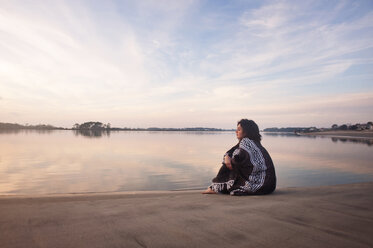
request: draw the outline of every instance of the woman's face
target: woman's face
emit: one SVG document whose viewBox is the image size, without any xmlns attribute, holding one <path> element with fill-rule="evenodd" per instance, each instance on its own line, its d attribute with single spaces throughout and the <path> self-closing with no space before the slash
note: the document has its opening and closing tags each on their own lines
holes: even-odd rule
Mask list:
<svg viewBox="0 0 373 248">
<path fill-rule="evenodd" d="M 240 124 L 237 125 L 236 133 L 237 139 L 240 140 L 244 137 L 244 133 L 242 128 Z"/>
</svg>

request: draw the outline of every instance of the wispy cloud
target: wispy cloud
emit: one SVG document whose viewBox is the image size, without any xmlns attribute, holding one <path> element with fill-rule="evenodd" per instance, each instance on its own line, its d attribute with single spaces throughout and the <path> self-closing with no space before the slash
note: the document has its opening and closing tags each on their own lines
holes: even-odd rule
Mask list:
<svg viewBox="0 0 373 248">
<path fill-rule="evenodd" d="M 225 50 L 220 58 L 223 62 L 220 69 L 225 68 L 227 73 L 220 75 L 224 81 L 240 80 L 261 79 L 273 77 L 291 82 L 293 77 L 303 76 L 305 72 L 321 79 L 337 75 L 349 68 L 353 63 L 349 57 L 343 59 L 340 57 L 362 50 L 372 48 L 371 35 L 357 38 L 355 34 L 362 32 L 367 28 L 371 29 L 372 24 L 366 20 L 373 20 L 371 12 L 356 20 L 333 24 L 329 18 L 319 19 L 317 15 L 313 18 L 312 14 L 318 14 L 318 10 L 313 10 L 301 2 L 299 7 L 291 3 L 282 2 L 264 6 L 262 8 L 246 11 L 241 17 L 240 21 L 242 25 L 234 35 L 234 39 L 221 41 L 214 50 Z M 328 8 L 328 15 L 334 11 L 341 11 Z M 310 82 L 315 82 L 312 77 Z"/>
<path fill-rule="evenodd" d="M 336 4 L 314 1 L 291 2 L 287 1 L 259 1 L 252 4 L 237 2 L 228 4 L 205 1 L 118 1 L 95 3 L 87 1 L 77 2 L 66 1 L 57 3 L 13 1 L 0 3 L 0 91 L 3 98 L 0 113 L 3 118 L 17 122 L 36 122 L 45 121 L 66 126 L 89 119 L 98 119 L 122 126 L 186 126 L 191 125 L 225 127 L 230 127 L 235 120 L 243 117 L 254 118 L 263 126 L 288 125 L 299 122 L 299 115 L 316 116 L 319 120 L 302 118 L 304 123 L 327 124 L 337 118 L 343 121 L 367 119 L 373 113 L 365 106 L 371 106 L 372 74 L 373 5 L 366 1 L 342 2 Z M 342 107 L 344 101 L 349 103 L 343 118 L 335 109 L 336 104 L 332 100 L 324 102 L 320 99 L 338 99 L 337 105 Z M 11 112 L 21 113 L 16 118 Z"/>
</svg>

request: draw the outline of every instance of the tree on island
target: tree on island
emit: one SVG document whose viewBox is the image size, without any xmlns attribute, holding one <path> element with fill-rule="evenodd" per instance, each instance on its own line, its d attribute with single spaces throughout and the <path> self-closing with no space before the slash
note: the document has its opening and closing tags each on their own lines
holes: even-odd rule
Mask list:
<svg viewBox="0 0 373 248">
<path fill-rule="evenodd" d="M 348 130 L 348 126 L 345 124 L 342 125 L 338 128 L 341 130 Z"/>
<path fill-rule="evenodd" d="M 101 122 L 97 122 L 89 121 L 91 122 L 86 122 L 82 124 L 76 123 L 74 124 L 72 129 L 75 130 L 75 134 L 78 135 L 83 135 L 83 136 L 95 138 L 96 137 L 100 137 L 104 135 L 110 135 L 111 125 L 110 123 L 106 124 L 104 124 Z"/>
<path fill-rule="evenodd" d="M 95 122 L 89 121 L 91 122 L 86 122 L 82 124 L 75 123 L 72 129 L 79 130 L 109 130 L 111 128 L 111 124 L 110 123 L 106 124 L 104 124 L 100 122 Z"/>
</svg>

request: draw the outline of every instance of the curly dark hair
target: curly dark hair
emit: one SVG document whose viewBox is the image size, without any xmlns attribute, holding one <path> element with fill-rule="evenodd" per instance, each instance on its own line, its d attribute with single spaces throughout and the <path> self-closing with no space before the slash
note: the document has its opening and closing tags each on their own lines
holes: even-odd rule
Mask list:
<svg viewBox="0 0 373 248">
<path fill-rule="evenodd" d="M 261 141 L 261 136 L 259 132 L 259 128 L 257 124 L 252 120 L 244 119 L 240 119 L 242 120 L 238 121 L 237 125 L 241 125 L 242 128 L 244 133 L 244 137 L 246 137 L 252 140 L 259 142 Z"/>
</svg>

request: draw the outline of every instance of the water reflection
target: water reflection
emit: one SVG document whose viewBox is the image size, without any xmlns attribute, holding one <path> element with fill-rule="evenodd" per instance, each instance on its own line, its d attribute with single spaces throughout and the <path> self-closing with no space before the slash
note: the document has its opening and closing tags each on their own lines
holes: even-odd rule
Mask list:
<svg viewBox="0 0 373 248">
<path fill-rule="evenodd" d="M 225 135 L 204 135 L 206 136 L 170 132 L 164 133 L 134 132 L 116 132 L 107 139 L 93 139 L 87 140 L 85 136 L 77 135 L 70 131 L 57 131 L 47 135 L 36 133 L 30 133 L 23 135 L 3 136 L 0 140 L 0 193 L 27 194 L 44 193 L 101 192 L 131 190 L 168 190 L 173 189 L 202 187 L 209 182 L 217 167 L 220 163 L 224 144 L 220 139 L 227 141 L 232 140 L 232 133 Z"/>
<path fill-rule="evenodd" d="M 364 144 L 370 146 L 372 146 L 373 144 L 373 139 L 354 138 L 347 138 L 335 137 L 331 137 L 332 141 L 336 143 L 338 142 L 347 143 L 345 142 L 350 142 L 358 144 Z"/>
<path fill-rule="evenodd" d="M 278 137 L 276 136 L 289 137 L 294 137 L 299 136 L 299 135 L 293 132 L 263 132 L 260 134 L 267 136 L 271 136 Z"/>
<path fill-rule="evenodd" d="M 79 130 L 73 130 L 74 134 L 77 136 L 81 135 L 82 136 L 90 138 L 99 138 L 105 136 L 110 136 L 110 130 L 102 130 L 96 129 L 91 130 L 87 129 L 81 129 Z"/>
<path fill-rule="evenodd" d="M 216 174 L 220 166 L 224 152 L 237 142 L 234 132 L 139 132 L 116 132 L 96 134 L 78 133 L 71 131 L 54 131 L 50 132 L 27 132 L 0 136 L 0 194 L 31 194 L 122 191 L 143 190 L 174 190 L 188 188 L 205 188 Z M 279 187 L 325 185 L 373 180 L 373 170 L 372 165 L 373 155 L 371 146 L 360 146 L 353 142 L 336 141 L 329 138 L 311 138 L 292 135 L 271 135 L 263 134 L 263 144 L 270 153 L 274 161 L 279 181 Z"/>
<path fill-rule="evenodd" d="M 372 138 L 352 137 L 338 137 L 326 136 L 306 135 L 300 135 L 295 133 L 281 132 L 264 132 L 261 134 L 265 136 L 278 137 L 297 137 L 302 139 L 306 138 L 311 139 L 331 139 L 334 143 L 338 142 L 347 143 L 349 142 L 357 144 L 361 144 L 371 146 L 373 145 L 373 140 Z"/>
<path fill-rule="evenodd" d="M 0 129 L 0 134 L 10 134 L 29 133 L 35 133 L 46 134 L 51 133 L 57 130 L 43 129 Z"/>
</svg>

